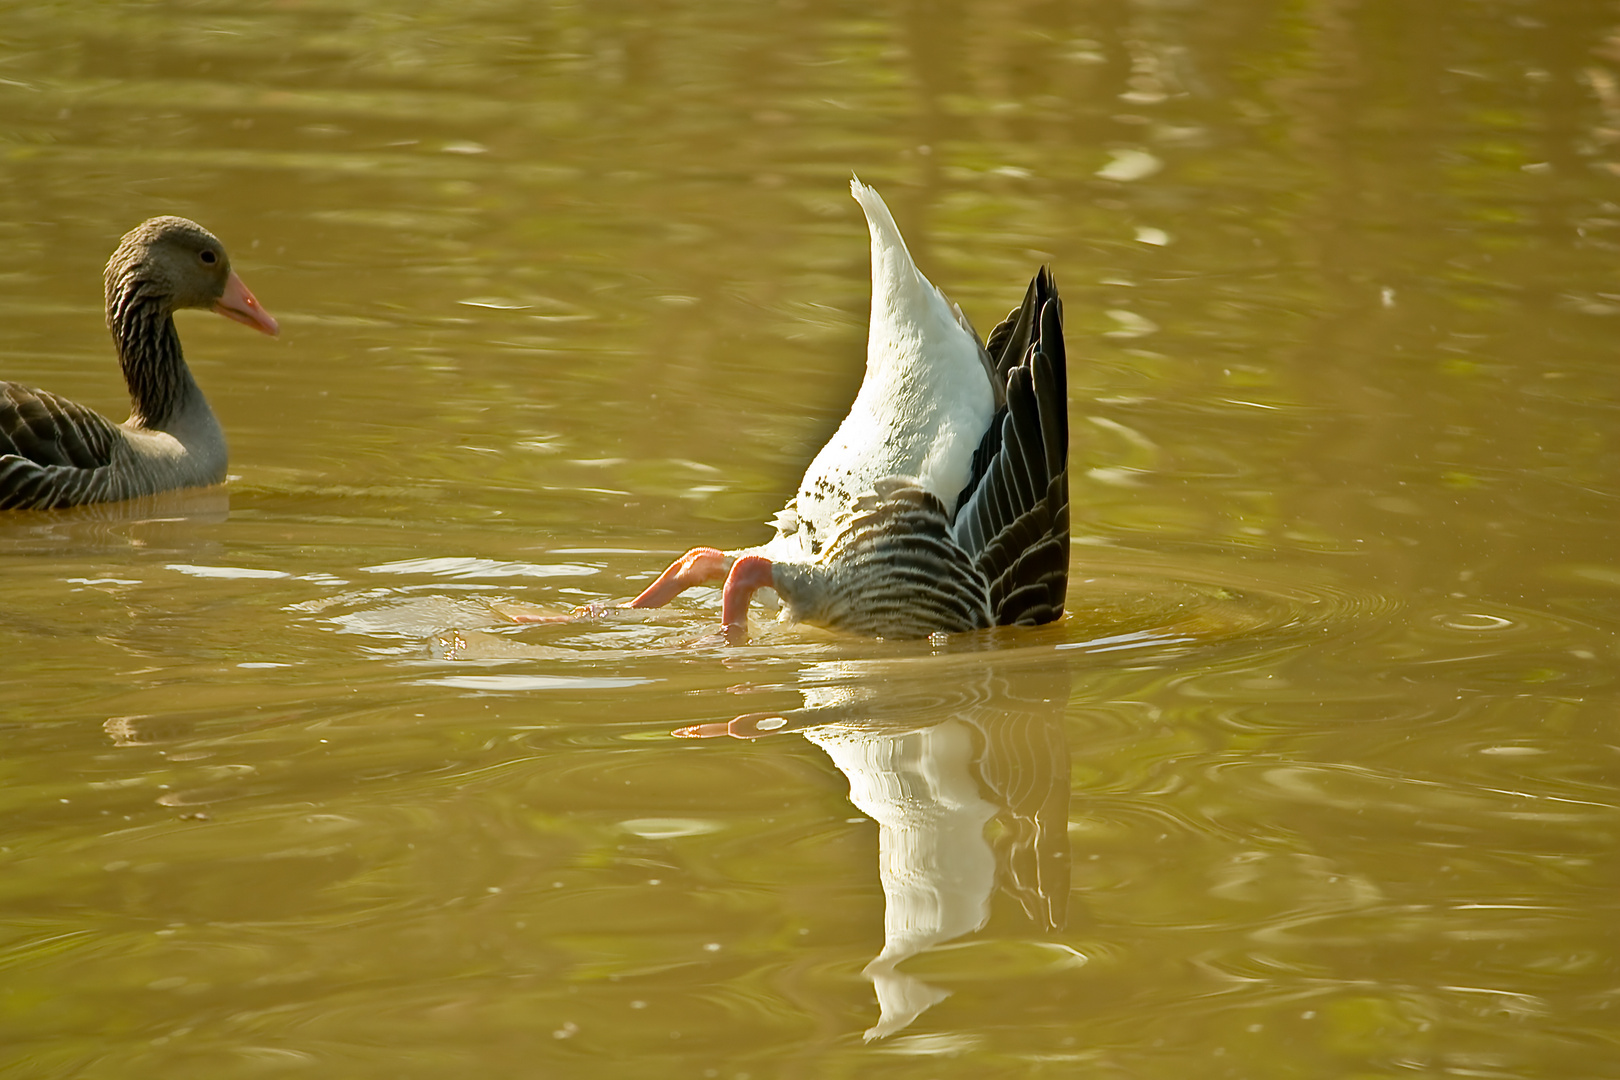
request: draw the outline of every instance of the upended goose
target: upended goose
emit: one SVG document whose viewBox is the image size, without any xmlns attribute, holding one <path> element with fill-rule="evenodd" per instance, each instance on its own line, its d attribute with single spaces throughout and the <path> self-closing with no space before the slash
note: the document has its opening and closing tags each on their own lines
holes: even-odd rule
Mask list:
<svg viewBox="0 0 1620 1080">
<path fill-rule="evenodd" d="M 855 178 L 850 189 L 865 213 L 871 237 L 873 288 L 866 375 L 850 412 L 808 468 L 794 497 L 775 518 L 776 536 L 760 547 L 729 553 L 702 547 L 687 552 L 627 606 L 658 607 L 692 585 L 724 581 L 721 613 L 728 638 L 746 634 L 747 606 L 757 589 L 772 587 L 783 600 L 783 618 L 866 635 L 907 638 L 1005 625 L 1032 625 L 1056 620 L 1064 611 L 1069 553 L 1067 385 L 1060 298 L 1048 269 L 1038 271 L 1021 302 L 982 344 L 964 316 L 915 266 L 890 212 L 877 192 Z"/>
<path fill-rule="evenodd" d="M 274 336 L 279 327 L 233 271 L 222 243 L 203 227 L 177 216 L 151 218 L 125 235 L 104 270 L 106 320 L 115 342 L 132 403 L 131 417 L 119 426 L 90 409 L 46 391 L 0 381 L 0 509 L 50 509 L 127 499 L 174 489 L 217 484 L 226 478 L 227 450 L 223 432 L 184 360 L 172 314 L 177 308 L 205 308 Z"/>
</svg>

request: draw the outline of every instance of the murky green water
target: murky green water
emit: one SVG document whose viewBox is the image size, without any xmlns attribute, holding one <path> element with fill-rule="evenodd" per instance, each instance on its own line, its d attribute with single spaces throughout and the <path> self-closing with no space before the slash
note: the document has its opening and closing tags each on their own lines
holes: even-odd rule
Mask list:
<svg viewBox="0 0 1620 1080">
<path fill-rule="evenodd" d="M 285 332 L 274 342 L 204 314 L 181 318 L 188 356 L 232 440 L 230 487 L 126 514 L 11 515 L 0 524 L 0 1063 L 7 1077 L 1123 1077 L 1620 1076 L 1617 753 L 1620 471 L 1620 5 L 1611 2 L 919 4 L 329 3 L 0 4 L 0 376 L 48 387 L 117 414 L 125 403 L 101 318 L 100 267 L 123 230 L 157 212 L 208 224 Z M 863 352 L 868 247 L 849 172 L 884 191 L 922 266 L 987 329 L 1047 261 L 1068 302 L 1076 543 L 1070 617 L 1054 627 L 924 644 L 873 643 L 766 625 L 745 648 L 712 643 L 718 597 L 702 590 L 655 615 L 516 629 L 503 613 L 625 598 L 692 543 L 753 544 L 853 395 Z"/>
</svg>

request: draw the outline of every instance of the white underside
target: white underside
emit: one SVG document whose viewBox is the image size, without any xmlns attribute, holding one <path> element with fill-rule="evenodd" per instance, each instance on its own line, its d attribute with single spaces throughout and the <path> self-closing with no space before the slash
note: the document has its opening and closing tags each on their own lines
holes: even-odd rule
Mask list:
<svg viewBox="0 0 1620 1080">
<path fill-rule="evenodd" d="M 851 191 L 866 215 L 871 238 L 873 288 L 866 375 L 849 414 L 808 468 L 795 497 L 777 519 L 778 535 L 757 550 L 773 560 L 812 562 L 851 517 L 857 500 L 871 492 L 876 481 L 893 475 L 912 479 L 954 511 L 956 498 L 969 477 L 972 458 L 995 411 L 994 395 L 980 342 L 959 319 L 957 310 L 917 269 L 886 205 L 875 190 L 852 178 Z"/>
<path fill-rule="evenodd" d="M 137 479 L 141 494 L 178 488 L 210 485 L 222 482 L 226 474 L 228 452 L 224 434 L 214 415 L 199 394 L 194 405 L 170 422 L 166 431 L 121 425 L 125 439 L 114 455 L 113 467 Z"/>
</svg>

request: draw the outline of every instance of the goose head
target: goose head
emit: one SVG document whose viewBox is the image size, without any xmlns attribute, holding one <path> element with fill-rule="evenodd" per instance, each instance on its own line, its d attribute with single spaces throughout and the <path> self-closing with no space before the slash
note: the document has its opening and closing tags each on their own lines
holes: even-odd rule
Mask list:
<svg viewBox="0 0 1620 1080">
<path fill-rule="evenodd" d="M 221 242 L 205 228 L 185 218 L 164 216 L 149 219 L 125 235 L 106 266 L 104 278 L 109 326 L 116 332 L 134 306 L 156 305 L 164 316 L 180 308 L 208 309 L 272 336 L 278 334 L 278 323 L 264 309 L 231 268 L 229 258 Z"/>
</svg>

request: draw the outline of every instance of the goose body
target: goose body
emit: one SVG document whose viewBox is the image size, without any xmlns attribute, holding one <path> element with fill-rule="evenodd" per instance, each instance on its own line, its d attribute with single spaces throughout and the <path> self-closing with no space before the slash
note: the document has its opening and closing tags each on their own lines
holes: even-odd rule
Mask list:
<svg viewBox="0 0 1620 1080">
<path fill-rule="evenodd" d="M 775 518 L 776 536 L 760 547 L 734 552 L 692 549 L 633 601 L 631 607 L 660 606 L 689 585 L 724 580 L 723 621 L 731 636 L 745 632 L 747 607 L 758 588 L 773 588 L 783 600 L 783 618 L 861 634 L 899 638 L 1054 620 L 1063 613 L 1069 552 L 1067 387 L 1060 300 L 1050 274 L 1042 268 L 1016 307 L 983 345 L 960 311 L 917 269 L 888 209 L 875 190 L 855 180 L 850 185 L 871 233 L 873 292 L 866 375 L 849 414 L 812 462 L 793 498 Z"/>
<path fill-rule="evenodd" d="M 204 228 L 181 217 L 161 217 L 148 220 L 124 236 L 107 265 L 104 277 L 107 325 L 113 336 L 133 406 L 129 420 L 117 425 L 93 410 L 51 392 L 0 381 L 0 510 L 57 508 L 128 499 L 175 489 L 215 484 L 224 481 L 228 454 L 223 432 L 183 357 L 172 313 L 182 307 L 207 308 L 273 336 L 279 328 L 231 268 L 222 243 Z"/>
</svg>

